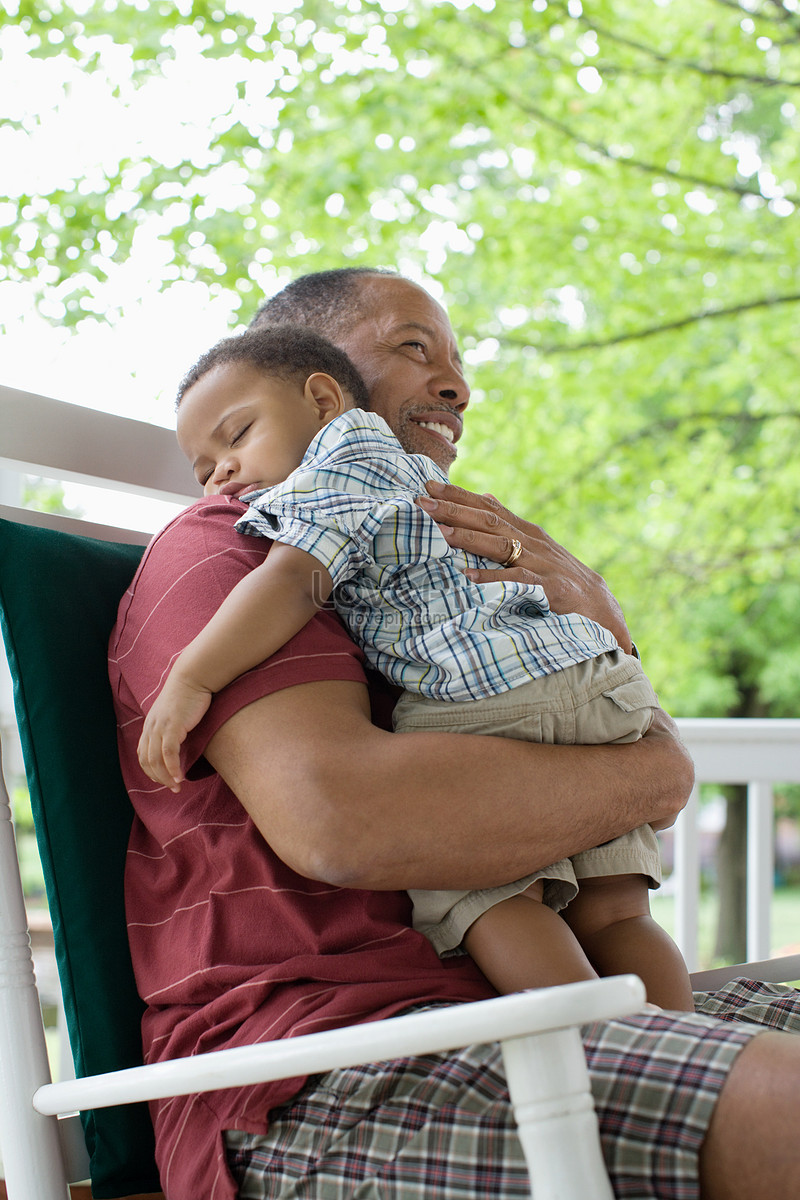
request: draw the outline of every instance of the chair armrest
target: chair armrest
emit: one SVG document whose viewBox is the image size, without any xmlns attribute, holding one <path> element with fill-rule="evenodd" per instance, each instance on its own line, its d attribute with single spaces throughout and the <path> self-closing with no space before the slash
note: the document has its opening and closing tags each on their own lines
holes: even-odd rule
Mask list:
<svg viewBox="0 0 800 1200">
<path fill-rule="evenodd" d="M 635 976 L 627 975 L 510 995 L 484 1001 L 422 1011 L 375 1022 L 249 1046 L 228 1049 L 40 1087 L 33 1096 L 34 1109 L 46 1115 L 208 1091 L 323 1072 L 364 1063 L 446 1051 L 472 1044 L 512 1039 L 628 1014 L 641 1008 L 645 999 L 643 983 Z"/>
<path fill-rule="evenodd" d="M 800 953 L 766 960 L 742 963 L 695 972 L 690 975 L 693 991 L 711 991 L 721 987 L 731 980 L 738 977 L 764 982 L 787 983 L 800 979 Z"/>
</svg>

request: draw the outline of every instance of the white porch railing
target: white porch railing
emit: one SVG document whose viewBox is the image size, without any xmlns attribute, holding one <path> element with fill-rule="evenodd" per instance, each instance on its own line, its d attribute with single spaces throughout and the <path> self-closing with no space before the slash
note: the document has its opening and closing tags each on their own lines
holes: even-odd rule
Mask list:
<svg viewBox="0 0 800 1200">
<path fill-rule="evenodd" d="M 773 784 L 800 781 L 800 720 L 738 719 L 683 719 L 676 722 L 695 762 L 696 783 L 748 784 L 747 916 L 747 961 L 758 961 L 770 958 L 771 906 L 774 881 L 774 856 Z M 674 884 L 676 897 L 675 938 L 691 971 L 698 967 L 698 920 L 700 889 L 700 860 L 698 820 L 698 786 L 675 826 Z"/>
</svg>

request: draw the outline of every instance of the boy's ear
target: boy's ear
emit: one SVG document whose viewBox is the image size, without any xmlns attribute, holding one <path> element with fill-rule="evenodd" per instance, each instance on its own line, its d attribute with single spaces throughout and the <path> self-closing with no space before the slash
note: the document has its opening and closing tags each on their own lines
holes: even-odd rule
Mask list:
<svg viewBox="0 0 800 1200">
<path fill-rule="evenodd" d="M 304 390 L 307 399 L 313 403 L 319 414 L 321 425 L 325 425 L 333 419 L 352 407 L 352 402 L 333 377 L 325 373 L 317 372 L 307 378 Z"/>
</svg>

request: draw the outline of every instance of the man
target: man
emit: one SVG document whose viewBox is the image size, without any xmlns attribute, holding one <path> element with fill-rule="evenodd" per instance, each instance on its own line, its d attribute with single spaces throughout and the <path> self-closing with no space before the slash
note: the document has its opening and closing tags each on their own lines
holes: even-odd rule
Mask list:
<svg viewBox="0 0 800 1200">
<path fill-rule="evenodd" d="M 420 288 L 394 273 L 355 268 L 302 276 L 262 306 L 251 325 L 289 323 L 307 324 L 345 350 L 360 370 L 371 397 L 371 409 L 386 420 L 407 452 L 429 455 L 446 473 L 454 463 L 470 393 L 447 314 Z M 514 517 L 492 497 L 482 497 L 451 487 L 440 503 L 440 488 L 431 488 L 437 495 L 427 510 L 460 529 L 448 541 L 502 564 L 497 571 L 481 573 L 485 582 L 502 577 L 543 584 L 555 611 L 578 611 L 610 628 L 625 651 L 630 651 L 631 643 L 621 610 L 602 578 L 553 541 L 540 527 Z M 510 577 L 502 566 L 514 549 L 514 538 L 523 546 Z"/>
<path fill-rule="evenodd" d="M 136 811 L 127 875 L 131 946 L 140 990 L 148 1004 L 143 1033 L 149 1061 L 377 1018 L 423 1003 L 456 1002 L 490 993 L 468 958 L 440 963 L 426 941 L 409 929 L 405 887 L 490 887 L 646 822 L 669 822 L 688 794 L 692 770 L 664 715 L 644 739 L 630 746 L 558 747 L 452 735 L 394 735 L 372 723 L 358 654 L 328 613 L 320 613 L 282 652 L 223 691 L 183 747 L 188 781 L 177 798 L 148 783 L 134 754 L 142 720 L 172 658 L 206 621 L 229 589 L 261 559 L 266 547 L 231 531 L 244 507 L 221 486 L 156 537 L 120 610 L 110 656 L 124 773 Z M 365 1195 L 496 1197 L 526 1196 L 527 1176 L 513 1130 L 496 1050 L 472 1047 L 460 1053 L 157 1104 L 154 1113 L 163 1185 L 171 1200 L 292 1194 L 330 1200 L 351 1195 L 361 1180 Z M 800 1100 L 800 1041 L 696 1016 L 647 1014 L 592 1029 L 586 1043 L 612 1181 L 619 1195 L 750 1199 L 796 1191 L 800 1170 L 792 1119 Z M 311 278 L 268 303 L 259 320 L 299 320 L 297 292 L 305 293 L 305 319 L 347 350 L 364 376 L 374 405 L 410 447 L 451 462 L 468 396 L 447 316 L 423 291 L 396 276 L 360 272 Z M 631 649 L 623 618 L 602 582 L 532 527 L 490 501 L 447 488 L 438 499 L 450 538 L 544 583 L 553 606 L 584 611 L 612 628 L 624 649 Z M 800 1010 L 789 996 L 767 1013 L 763 994 L 740 990 L 707 1002 L 707 1011 L 800 1028 Z"/>
</svg>

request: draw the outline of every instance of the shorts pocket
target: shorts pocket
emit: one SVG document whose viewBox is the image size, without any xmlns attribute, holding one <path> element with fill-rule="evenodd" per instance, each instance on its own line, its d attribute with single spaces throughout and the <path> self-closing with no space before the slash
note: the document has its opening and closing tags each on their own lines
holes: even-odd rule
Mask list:
<svg viewBox="0 0 800 1200">
<path fill-rule="evenodd" d="M 645 708 L 653 708 L 658 707 L 658 698 L 650 682 L 645 678 L 628 681 L 602 693 L 604 697 L 610 700 L 623 711 L 629 713 L 638 711 Z"/>
</svg>

